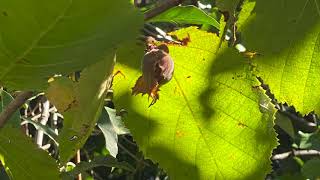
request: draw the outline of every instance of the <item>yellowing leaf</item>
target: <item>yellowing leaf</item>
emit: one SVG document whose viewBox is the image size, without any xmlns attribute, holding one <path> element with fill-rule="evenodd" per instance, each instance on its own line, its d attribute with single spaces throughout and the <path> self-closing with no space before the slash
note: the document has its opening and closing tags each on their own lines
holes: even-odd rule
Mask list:
<svg viewBox="0 0 320 180">
<path fill-rule="evenodd" d="M 74 90 L 75 83 L 74 83 L 69 79 L 65 77 L 58 77 L 60 78 L 55 78 L 55 80 L 51 82 L 49 87 L 46 91 L 46 95 L 49 99 L 51 103 L 55 105 L 59 112 L 64 112 L 70 108 L 74 105 L 75 105 L 76 101 L 75 88 Z"/>
</svg>

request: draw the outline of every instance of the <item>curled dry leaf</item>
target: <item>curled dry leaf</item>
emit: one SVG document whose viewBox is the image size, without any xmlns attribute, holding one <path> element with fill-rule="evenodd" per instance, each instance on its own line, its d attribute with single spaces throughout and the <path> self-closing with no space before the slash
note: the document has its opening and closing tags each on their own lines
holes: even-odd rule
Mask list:
<svg viewBox="0 0 320 180">
<path fill-rule="evenodd" d="M 155 103 L 159 99 L 159 95 L 158 93 L 160 86 L 168 82 L 172 79 L 174 68 L 174 63 L 172 59 L 168 53 L 169 53 L 168 47 L 164 44 L 156 47 L 145 54 L 142 63 L 142 76 L 139 77 L 135 85 L 132 89 L 132 94 L 135 95 L 142 93 L 142 95 L 147 94 L 153 99 L 149 107 Z"/>
</svg>

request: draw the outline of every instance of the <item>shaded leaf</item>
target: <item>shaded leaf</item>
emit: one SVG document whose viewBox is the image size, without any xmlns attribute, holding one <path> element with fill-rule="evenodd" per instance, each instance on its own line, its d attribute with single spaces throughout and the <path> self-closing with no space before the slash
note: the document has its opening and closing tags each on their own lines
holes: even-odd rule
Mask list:
<svg viewBox="0 0 320 180">
<path fill-rule="evenodd" d="M 300 137 L 300 141 L 299 148 L 306 149 L 312 149 L 320 151 L 320 134 L 318 129 L 315 133 L 307 133 L 299 132 Z"/>
<path fill-rule="evenodd" d="M 110 156 L 105 157 L 101 156 L 97 156 L 99 157 L 95 157 L 92 161 L 88 162 L 81 162 L 74 167 L 71 171 L 63 173 L 64 180 L 65 179 L 71 179 L 76 178 L 77 175 L 86 171 L 93 169 L 93 168 L 103 166 L 107 167 L 111 167 L 120 168 L 129 171 L 134 171 L 134 169 L 132 166 L 125 162 L 118 162 L 117 159 L 114 158 Z"/>
<path fill-rule="evenodd" d="M 79 81 L 75 86 L 74 90 L 76 97 L 72 104 L 70 104 L 69 109 L 63 113 L 64 119 L 64 125 L 62 130 L 58 137 L 59 146 L 60 154 L 60 160 L 65 163 L 74 155 L 79 148 L 81 148 L 86 141 L 94 127 L 99 117 L 104 103 L 105 91 L 110 87 L 112 79 L 112 72 L 115 59 L 111 54 L 109 56 L 105 57 L 105 59 L 87 68 L 82 72 L 81 77 Z M 49 95 L 49 101 L 51 98 Z"/>
<path fill-rule="evenodd" d="M 216 28 L 219 29 L 219 22 L 214 18 L 209 15 L 205 12 L 198 8 L 194 6 L 178 6 L 173 8 L 172 8 L 156 16 L 149 20 L 149 21 L 154 22 L 170 22 L 177 23 L 192 24 L 196 24 L 200 25 L 205 24 L 211 25 Z"/>
<path fill-rule="evenodd" d="M 33 125 L 37 130 L 39 130 L 43 131 L 43 133 L 49 136 L 54 142 L 58 144 L 57 139 L 58 136 L 57 135 L 54 131 L 53 129 L 48 126 L 41 124 L 40 122 L 25 118 L 23 118 L 24 122 L 23 120 L 22 124 L 29 123 Z"/>
<path fill-rule="evenodd" d="M 3 127 L 0 132 L 0 156 L 2 164 L 6 167 L 7 172 L 11 179 L 17 180 L 34 179 L 38 179 L 57 180 L 59 176 L 57 164 L 56 164 L 54 159 L 48 155 L 48 153 L 39 148 L 27 137 L 21 133 L 21 130 L 9 127 Z"/>
<path fill-rule="evenodd" d="M 127 134 L 129 133 L 129 131 L 124 125 L 122 121 L 121 116 L 118 116 L 115 109 L 107 108 L 109 107 L 104 107 L 104 108 L 97 123 L 98 126 L 101 130 L 104 136 L 107 150 L 108 150 L 111 156 L 116 157 L 118 153 L 118 144 L 117 146 L 118 140 L 118 135 Z"/>
<path fill-rule="evenodd" d="M 276 112 L 275 124 L 279 126 L 282 129 L 293 139 L 295 138 L 295 135 L 293 126 L 291 120 L 286 116 L 278 112 L 277 114 Z"/>
<path fill-rule="evenodd" d="M 0 110 L 2 113 L 6 107 L 13 99 L 13 97 L 7 92 L 1 89 L 0 92 L 1 99 L 0 103 Z M 17 111 L 13 113 L 11 117 L 7 122 L 5 125 L 6 126 L 8 126 L 16 128 L 20 128 L 20 114 L 18 110 Z"/>
<path fill-rule="evenodd" d="M 304 164 L 301 170 L 303 175 L 307 178 L 310 179 L 319 179 L 320 177 L 320 159 L 318 158 L 314 158 L 310 160 L 309 160 L 305 163 Z"/>
<path fill-rule="evenodd" d="M 125 0 L 112 1 L 98 0 L 93 2 L 88 0 L 58 0 L 45 2 L 40 0 L 35 0 L 22 2 L 18 0 L 13 0 L 9 1 L 1 1 L 0 32 L 0 81 L 7 87 L 18 89 L 35 89 L 44 88 L 47 84 L 47 79 L 55 74 L 64 74 L 79 70 L 100 60 L 127 41 L 134 41 L 142 22 L 142 18 L 129 2 Z"/>
<path fill-rule="evenodd" d="M 277 145 L 275 133 L 273 129 L 274 109 L 261 89 L 255 87 L 260 84 L 250 72 L 250 68 L 246 59 L 238 60 L 238 54 L 224 43 L 219 53 L 215 51 L 220 39 L 214 34 L 204 32 L 192 27 L 172 33 L 182 39 L 190 35 L 191 40 L 187 46 L 181 46 L 169 45 L 170 54 L 175 63 L 174 77 L 171 81 L 161 87 L 160 98 L 155 105 L 148 108 L 149 102 L 147 96 L 131 96 L 131 89 L 140 73 L 140 60 L 125 60 L 118 58 L 121 63 L 116 66 L 115 70 L 121 70 L 126 77 L 114 77 L 115 100 L 117 107 L 124 108 L 128 111 L 128 117 L 126 123 L 138 144 L 146 156 L 158 162 L 168 172 L 171 179 L 263 179 L 271 169 L 270 160 L 272 149 Z"/>
<path fill-rule="evenodd" d="M 15 180 L 36 179 L 57 180 L 59 176 L 57 164 L 56 164 L 54 159 L 48 155 L 48 153 L 40 149 L 26 136 L 22 134 L 20 127 L 17 127 L 16 121 L 20 123 L 20 119 L 19 112 L 16 112 L 4 127 L 0 129 L 0 158 L 1 162 L 5 168 L 9 177 Z M 9 99 L 14 100 L 7 92 L 2 91 L 1 96 L 1 111 L 10 102 Z"/>
<path fill-rule="evenodd" d="M 223 11 L 227 11 L 231 14 L 229 15 L 234 15 L 232 14 L 236 13 L 236 9 L 240 1 L 241 0 L 216 0 L 216 4 L 219 9 Z"/>
<path fill-rule="evenodd" d="M 45 93 L 46 93 L 47 96 L 50 97 L 50 102 L 56 106 L 59 112 L 64 112 L 69 109 L 76 100 L 75 87 L 75 83 L 68 78 L 66 77 L 57 77 L 59 78 L 55 78 L 53 82 L 50 82 L 50 84 Z"/>
<path fill-rule="evenodd" d="M 4 167 L 2 167 L 0 171 L 0 179 L 3 180 L 10 180 L 8 176 L 5 171 Z"/>
<path fill-rule="evenodd" d="M 303 175 L 299 172 L 298 173 L 292 174 L 286 174 L 279 176 L 276 177 L 277 180 L 300 180 L 304 179 Z"/>
</svg>

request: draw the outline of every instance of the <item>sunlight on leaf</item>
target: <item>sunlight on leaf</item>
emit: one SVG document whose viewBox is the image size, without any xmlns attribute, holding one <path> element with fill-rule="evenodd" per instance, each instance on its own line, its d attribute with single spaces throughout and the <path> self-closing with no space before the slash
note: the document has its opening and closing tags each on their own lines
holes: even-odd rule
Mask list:
<svg viewBox="0 0 320 180">
<path fill-rule="evenodd" d="M 191 40 L 187 46 L 169 45 L 170 53 L 175 63 L 174 78 L 162 87 L 159 93 L 160 98 L 152 107 L 148 108 L 148 96 L 131 96 L 131 89 L 140 73 L 140 59 L 126 61 L 119 57 L 120 64 L 115 67 L 115 71 L 121 70 L 127 78 L 115 77 L 113 86 L 116 91 L 115 97 L 116 107 L 125 108 L 128 112 L 126 123 L 138 144 L 147 157 L 159 163 L 169 174 L 171 179 L 263 179 L 271 169 L 270 158 L 272 150 L 277 144 L 276 134 L 273 129 L 274 109 L 269 100 L 261 89 L 255 87 L 260 84 L 251 73 L 248 61 L 245 57 L 239 60 L 240 55 L 223 43 L 220 52 L 215 52 L 220 40 L 216 35 L 198 30 L 194 26 L 172 33 L 181 39 L 189 35 Z"/>
<path fill-rule="evenodd" d="M 320 5 L 320 0 L 307 0 L 297 1 L 285 0 L 280 2 L 277 0 L 263 1 L 257 0 L 255 7 L 246 20 L 245 25 L 241 29 L 242 40 L 247 49 L 259 52 L 262 55 L 253 59 L 256 69 L 256 75 L 262 78 L 269 86 L 276 99 L 280 102 L 285 102 L 295 107 L 297 111 L 306 114 L 314 110 L 320 113 L 320 92 L 318 89 L 320 82 L 319 66 L 320 62 L 320 40 L 319 36 L 320 30 L 320 13 L 319 9 Z M 268 10 L 272 9 L 272 13 Z"/>
</svg>

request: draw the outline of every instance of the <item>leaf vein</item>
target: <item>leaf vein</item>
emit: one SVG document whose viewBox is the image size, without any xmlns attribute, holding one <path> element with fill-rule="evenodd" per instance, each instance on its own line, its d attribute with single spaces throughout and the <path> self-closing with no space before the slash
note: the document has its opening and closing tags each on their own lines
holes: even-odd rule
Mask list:
<svg viewBox="0 0 320 180">
<path fill-rule="evenodd" d="M 17 65 L 19 61 L 28 55 L 37 45 L 41 40 L 44 37 L 60 22 L 68 11 L 73 3 L 73 0 L 69 0 L 69 3 L 63 10 L 54 20 L 43 32 L 41 32 L 39 36 L 35 39 L 33 41 L 30 45 L 31 46 L 27 47 L 25 51 L 20 55 L 16 57 L 14 61 L 10 64 L 2 74 L 0 77 L 0 79 L 2 79 Z"/>
<path fill-rule="evenodd" d="M 190 112 L 193 118 L 195 125 L 196 125 L 201 136 L 203 138 L 206 145 L 209 150 L 210 153 L 212 158 L 214 157 L 213 154 L 213 153 L 201 129 L 199 126 L 199 125 L 197 121 L 194 113 L 192 109 L 188 99 L 187 99 L 186 95 L 183 90 L 177 78 L 174 75 L 175 82 L 176 80 L 177 85 L 181 92 L 183 97 Z M 219 169 L 218 165 L 216 164 L 217 169 Z M 216 160 L 214 159 L 213 159 L 214 161 Z"/>
<path fill-rule="evenodd" d="M 315 48 L 317 47 L 319 38 L 319 34 L 318 32 L 316 39 L 315 44 L 313 48 L 312 56 L 310 61 L 308 71 L 307 69 L 308 73 L 307 71 L 307 77 L 304 83 L 304 87 L 302 96 L 303 98 L 302 105 L 305 109 L 304 105 L 305 107 L 305 100 L 306 100 L 305 96 L 307 85 L 306 87 L 307 83 L 308 79 L 309 81 L 310 73 L 311 65 L 313 64 L 315 52 Z"/>
</svg>

